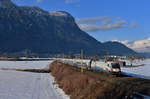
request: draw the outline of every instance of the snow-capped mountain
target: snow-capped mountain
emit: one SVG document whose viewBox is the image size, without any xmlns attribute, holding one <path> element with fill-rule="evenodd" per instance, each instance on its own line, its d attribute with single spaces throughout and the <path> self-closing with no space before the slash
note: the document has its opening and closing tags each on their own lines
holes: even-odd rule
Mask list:
<svg viewBox="0 0 150 99">
<path fill-rule="evenodd" d="M 138 52 L 146 53 L 150 53 L 150 37 L 145 39 L 133 41 L 132 42 L 128 40 L 121 41 L 117 40 L 112 40 L 115 41 L 119 42 L 134 50 Z"/>
</svg>

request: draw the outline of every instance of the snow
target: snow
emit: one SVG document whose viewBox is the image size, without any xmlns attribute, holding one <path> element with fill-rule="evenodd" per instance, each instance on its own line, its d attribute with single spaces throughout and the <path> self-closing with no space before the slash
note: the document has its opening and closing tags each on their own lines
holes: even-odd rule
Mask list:
<svg viewBox="0 0 150 99">
<path fill-rule="evenodd" d="M 142 61 L 138 62 L 138 64 L 144 64 L 146 65 L 137 67 L 129 68 L 121 68 L 121 72 L 122 71 L 126 74 L 128 75 L 135 76 L 147 79 L 150 79 L 150 59 L 149 59 Z M 137 64 L 137 63 L 136 62 L 136 64 Z"/>
<path fill-rule="evenodd" d="M 26 69 L 42 69 L 49 65 L 52 61 L 0 61 L 0 68 L 13 68 Z"/>
<path fill-rule="evenodd" d="M 52 74 L 46 73 L 36 73 L 26 72 L 12 71 L 8 71 L 0 70 L 0 99 L 69 99 L 69 96 L 65 95 L 65 93 L 58 87 L 59 86 L 54 84 L 54 77 L 50 75 Z M 11 61 L 0 61 L 0 68 L 26 68 L 39 69 L 47 67 L 52 61 L 15 61 L 17 62 Z"/>
<path fill-rule="evenodd" d="M 57 16 L 68 16 L 68 14 L 64 12 L 58 11 L 54 12 L 49 12 L 50 15 Z"/>
</svg>

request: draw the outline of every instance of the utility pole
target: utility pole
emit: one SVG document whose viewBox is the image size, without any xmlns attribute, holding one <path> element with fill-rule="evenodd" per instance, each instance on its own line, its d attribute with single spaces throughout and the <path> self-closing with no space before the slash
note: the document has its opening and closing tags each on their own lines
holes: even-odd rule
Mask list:
<svg viewBox="0 0 150 99">
<path fill-rule="evenodd" d="M 105 61 L 107 62 L 109 59 L 109 51 L 106 50 L 106 54 Z"/>
<path fill-rule="evenodd" d="M 83 59 L 83 50 L 81 50 L 81 59 Z"/>
<path fill-rule="evenodd" d="M 81 65 L 80 69 L 81 67 L 81 72 L 83 72 L 83 67 L 82 69 L 83 63 L 83 50 L 81 50 L 80 59 L 81 57 Z"/>
</svg>

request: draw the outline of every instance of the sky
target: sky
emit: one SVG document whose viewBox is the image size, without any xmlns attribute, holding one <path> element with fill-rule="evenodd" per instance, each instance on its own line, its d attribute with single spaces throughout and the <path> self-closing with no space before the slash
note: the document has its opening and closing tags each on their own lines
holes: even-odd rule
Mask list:
<svg viewBox="0 0 150 99">
<path fill-rule="evenodd" d="M 150 19 L 150 14 L 149 12 L 150 8 L 149 3 L 150 5 L 150 0 L 11 0 L 14 2 L 18 5 L 24 5 L 37 6 L 45 10 L 50 11 L 56 11 L 60 10 L 69 12 L 76 20 L 76 22 L 82 30 L 86 31 L 88 34 L 94 37 L 98 40 L 102 42 L 112 40 L 117 40 L 122 42 L 124 41 L 128 41 L 134 43 L 137 41 L 142 40 L 149 40 L 150 34 L 150 30 L 149 25 L 150 27 L 150 22 L 149 17 Z"/>
</svg>

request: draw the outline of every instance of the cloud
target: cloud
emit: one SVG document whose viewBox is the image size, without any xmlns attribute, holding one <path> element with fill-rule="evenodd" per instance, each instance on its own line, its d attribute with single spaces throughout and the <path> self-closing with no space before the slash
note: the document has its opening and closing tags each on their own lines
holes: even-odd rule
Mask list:
<svg viewBox="0 0 150 99">
<path fill-rule="evenodd" d="M 132 24 L 131 22 L 130 28 L 135 28 L 137 25 L 136 21 L 135 23 L 134 21 Z"/>
<path fill-rule="evenodd" d="M 65 3 L 68 4 L 76 2 L 79 2 L 81 0 L 65 0 Z"/>
<path fill-rule="evenodd" d="M 116 29 L 126 28 L 131 27 L 132 24 L 132 29 L 134 26 L 135 28 L 135 25 L 137 24 L 133 23 L 130 25 L 128 27 L 128 22 L 124 20 L 118 19 L 114 20 L 112 17 L 106 16 L 102 16 L 104 17 L 100 17 L 86 18 L 76 19 L 76 22 L 80 28 L 81 29 L 87 32 L 91 32 L 104 31 Z"/>
<path fill-rule="evenodd" d="M 40 3 L 44 1 L 45 0 L 34 0 L 38 3 Z M 21 0 L 16 0 L 19 1 L 23 1 Z"/>
<path fill-rule="evenodd" d="M 139 52 L 150 52 L 150 36 L 149 38 L 141 40 L 134 41 L 132 45 L 130 47 L 134 49 Z"/>
<path fill-rule="evenodd" d="M 107 16 L 102 16 L 104 17 L 100 17 L 88 18 L 81 18 L 76 20 L 77 23 L 80 24 L 86 24 L 84 23 L 89 24 L 96 24 L 98 20 L 99 21 L 106 20 L 110 18 Z"/>
<path fill-rule="evenodd" d="M 44 0 L 36 0 L 37 3 L 40 3 Z"/>
<path fill-rule="evenodd" d="M 110 21 L 106 22 L 108 21 L 103 21 L 101 26 L 100 26 L 99 30 L 111 30 L 116 29 L 125 28 L 126 26 L 127 21 L 121 20 L 117 21 L 113 22 L 115 23 L 110 23 Z"/>
<path fill-rule="evenodd" d="M 109 19 L 109 17 L 105 16 L 103 17 L 99 17 L 91 18 L 87 18 L 77 19 L 76 21 L 80 28 L 85 31 L 88 32 L 94 31 L 93 32 L 99 31 L 100 28 L 97 24 L 98 21 L 101 21 Z"/>
<path fill-rule="evenodd" d="M 114 42 L 118 42 L 123 44 L 129 47 L 130 47 L 131 43 L 129 40 L 119 41 L 121 40 L 111 40 Z"/>
<path fill-rule="evenodd" d="M 139 40 L 137 40 L 133 42 L 128 41 L 130 40 L 121 41 L 117 40 L 112 40 L 115 41 L 119 42 L 134 50 L 138 52 L 149 52 L 150 54 L 150 37 L 145 39 Z"/>
<path fill-rule="evenodd" d="M 99 31 L 99 26 L 90 24 L 79 24 L 79 27 L 83 30 L 87 32 L 94 32 Z"/>
</svg>

